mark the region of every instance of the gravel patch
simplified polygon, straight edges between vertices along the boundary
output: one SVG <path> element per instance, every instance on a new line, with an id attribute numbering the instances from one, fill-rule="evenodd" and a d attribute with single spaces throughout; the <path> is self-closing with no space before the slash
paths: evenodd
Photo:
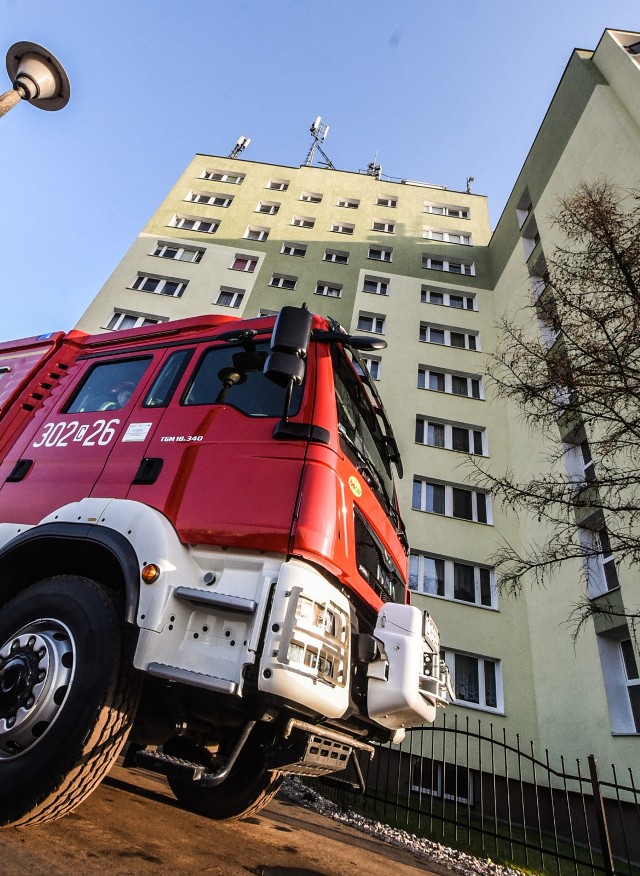
<path id="1" fill-rule="evenodd" d="M 281 787 L 280 794 L 305 807 L 396 846 L 422 856 L 431 863 L 438 864 L 464 876 L 522 876 L 522 872 L 512 868 L 494 863 L 491 859 L 481 859 L 405 831 L 355 813 L 342 811 L 336 804 L 328 800 L 294 776 L 288 776 Z"/>

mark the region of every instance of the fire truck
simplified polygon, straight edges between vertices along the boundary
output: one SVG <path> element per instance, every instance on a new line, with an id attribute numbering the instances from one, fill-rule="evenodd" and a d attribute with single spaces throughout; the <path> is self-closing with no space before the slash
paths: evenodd
<path id="1" fill-rule="evenodd" d="M 235 818 L 268 803 L 286 773 L 316 776 L 340 772 L 362 787 L 360 760 L 373 752 L 375 742 L 401 741 L 405 728 L 430 722 L 447 699 L 448 673 L 439 657 L 439 631 L 428 614 L 410 605 L 407 586 L 407 544 L 393 483 L 392 466 L 402 475 L 398 448 L 383 405 L 358 353 L 384 342 L 350 335 L 332 319 L 315 316 L 304 307 L 284 307 L 276 317 L 244 319 L 210 315 L 93 336 L 74 330 L 0 344 L 0 826 L 42 824 L 67 814 L 92 792 L 126 746 L 123 764 L 162 773 L 182 806 L 215 819 Z"/>

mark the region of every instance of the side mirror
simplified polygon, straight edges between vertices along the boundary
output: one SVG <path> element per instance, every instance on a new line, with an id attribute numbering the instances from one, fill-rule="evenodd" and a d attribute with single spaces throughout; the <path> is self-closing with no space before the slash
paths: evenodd
<path id="1" fill-rule="evenodd" d="M 304 378 L 306 357 L 311 336 L 312 316 L 308 309 L 284 306 L 278 315 L 273 330 L 269 352 L 263 371 L 268 380 L 284 387 L 301 384 Z"/>

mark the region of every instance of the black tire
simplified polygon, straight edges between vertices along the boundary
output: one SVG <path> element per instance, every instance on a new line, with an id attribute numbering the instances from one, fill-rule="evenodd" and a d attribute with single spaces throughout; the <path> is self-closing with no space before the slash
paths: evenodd
<path id="1" fill-rule="evenodd" d="M 0 609 L 0 827 L 47 823 L 68 814 L 94 790 L 113 763 L 126 740 L 137 707 L 139 687 L 133 668 L 131 639 L 108 592 L 97 583 L 79 576 L 57 576 L 32 585 Z"/>
<path id="2" fill-rule="evenodd" d="M 249 741 L 239 756 L 227 779 L 217 786 L 207 788 L 199 786 L 197 782 L 185 781 L 169 776 L 168 781 L 172 791 L 182 807 L 190 811 L 215 820 L 229 820 L 241 818 L 257 812 L 267 805 L 277 792 L 285 775 L 279 772 L 266 770 L 261 750 Z M 215 771 L 207 751 L 179 736 L 162 746 L 164 751 L 174 756 L 205 765 Z"/>

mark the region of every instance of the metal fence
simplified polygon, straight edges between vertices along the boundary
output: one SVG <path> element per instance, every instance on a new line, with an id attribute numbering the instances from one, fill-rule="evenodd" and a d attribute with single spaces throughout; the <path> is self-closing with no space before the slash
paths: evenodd
<path id="1" fill-rule="evenodd" d="M 546 872 L 640 876 L 640 787 L 636 786 L 631 767 L 619 776 L 614 765 L 605 771 L 590 754 L 585 763 L 575 759 L 568 767 L 565 757 L 552 758 L 546 749 L 542 758 L 536 754 L 533 743 L 523 745 L 519 736 L 510 744 L 504 732 L 494 735 L 493 723 L 486 733 L 479 722 L 445 720 L 440 726 L 418 728 L 408 732 L 403 746 L 380 746 L 373 761 L 359 760 L 366 787 L 364 796 L 326 779 L 316 781 L 320 790 L 347 810 L 351 808 L 414 833 L 476 854 Z"/>

